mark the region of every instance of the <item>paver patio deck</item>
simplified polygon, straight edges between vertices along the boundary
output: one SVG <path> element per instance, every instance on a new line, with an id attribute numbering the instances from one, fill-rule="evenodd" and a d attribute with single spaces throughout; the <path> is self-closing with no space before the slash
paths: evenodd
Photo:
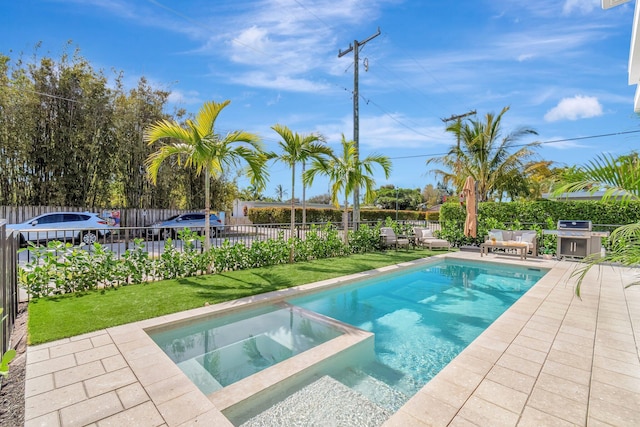
<path id="1" fill-rule="evenodd" d="M 582 300 L 575 297 L 572 274 L 578 263 L 529 259 L 525 261 L 501 255 L 489 255 L 485 261 L 551 268 L 550 272 L 531 289 L 394 415 L 384 426 L 535 426 L 546 425 L 569 426 L 640 426 L 640 363 L 638 345 L 640 337 L 640 286 L 624 288 L 634 277 L 634 271 L 623 268 L 604 267 L 589 272 L 582 289 Z M 267 298 L 263 296 L 177 313 L 28 348 L 25 394 L 25 426 L 228 426 L 232 425 L 213 404 L 150 339 L 143 329 L 149 327 Z M 479 260 L 478 253 L 458 252 L 439 256 Z M 293 290 L 278 293 L 279 298 Z"/>

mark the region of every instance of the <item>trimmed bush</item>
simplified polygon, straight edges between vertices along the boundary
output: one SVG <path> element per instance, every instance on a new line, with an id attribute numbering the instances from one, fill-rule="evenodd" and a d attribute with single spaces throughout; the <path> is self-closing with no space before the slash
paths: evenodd
<path id="1" fill-rule="evenodd" d="M 143 241 L 137 238 L 133 250 L 127 250 L 121 259 L 97 243 L 88 251 L 79 246 L 53 241 L 46 246 L 29 245 L 32 256 L 29 262 L 19 268 L 19 283 L 31 297 L 72 293 L 161 279 L 174 279 L 204 274 L 208 272 L 216 273 L 288 263 L 290 247 L 294 245 L 294 261 L 306 261 L 380 250 L 379 223 L 372 227 L 363 224 L 358 231 L 349 231 L 350 245 L 344 245 L 338 229 L 329 223 L 322 227 L 311 226 L 304 239 L 295 237 L 285 241 L 282 231 L 277 239 L 254 240 L 249 247 L 242 243 L 232 244 L 226 239 L 221 247 L 214 247 L 205 252 L 201 250 L 204 238 L 186 228 L 177 234 L 182 243 L 182 250 L 178 250 L 171 239 L 166 239 L 163 253 L 155 260 L 145 251 Z"/>
<path id="2" fill-rule="evenodd" d="M 248 211 L 248 217 L 251 222 L 255 224 L 286 224 L 290 223 L 291 211 L 290 207 L 264 207 L 260 208 L 250 208 Z M 324 223 L 328 222 L 341 223 L 343 211 L 332 207 L 325 208 L 327 209 L 315 208 L 307 208 L 306 220 L 310 223 Z M 361 221 L 368 222 L 383 221 L 386 217 L 391 217 L 395 218 L 396 210 L 387 210 L 363 208 L 360 212 Z M 424 212 L 403 210 L 398 212 L 398 220 L 424 220 L 425 216 Z M 302 222 L 302 208 L 296 208 L 295 213 L 296 223 Z M 349 213 L 352 214 L 352 209 L 349 209 Z"/>

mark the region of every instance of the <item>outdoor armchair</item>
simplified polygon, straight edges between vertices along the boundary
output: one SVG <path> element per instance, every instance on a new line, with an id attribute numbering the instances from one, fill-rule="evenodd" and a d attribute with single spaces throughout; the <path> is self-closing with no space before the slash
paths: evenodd
<path id="1" fill-rule="evenodd" d="M 395 234 L 394 230 L 390 227 L 381 227 L 380 234 L 381 240 L 383 247 L 393 247 L 397 248 L 402 246 L 408 249 L 410 242 L 408 238 L 404 237 L 399 237 Z"/>
<path id="2" fill-rule="evenodd" d="M 445 249 L 450 250 L 450 243 L 446 240 L 435 237 L 430 229 L 425 228 L 421 227 L 414 227 L 416 245 L 428 248 L 428 249 L 432 250 L 435 248 Z"/>

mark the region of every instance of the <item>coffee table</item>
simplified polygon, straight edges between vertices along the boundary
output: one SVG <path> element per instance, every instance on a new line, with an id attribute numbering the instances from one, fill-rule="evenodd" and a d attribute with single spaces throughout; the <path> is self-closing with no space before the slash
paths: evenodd
<path id="1" fill-rule="evenodd" d="M 481 257 L 488 254 L 490 248 L 497 249 L 514 249 L 521 259 L 527 259 L 528 245 L 526 242 L 508 241 L 492 241 L 488 240 L 480 245 L 481 252 L 480 250 Z"/>

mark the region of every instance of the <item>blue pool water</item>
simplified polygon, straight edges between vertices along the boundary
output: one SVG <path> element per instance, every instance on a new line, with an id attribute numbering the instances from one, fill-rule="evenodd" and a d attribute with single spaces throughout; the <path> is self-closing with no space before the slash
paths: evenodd
<path id="1" fill-rule="evenodd" d="M 343 332 L 330 325 L 320 323 L 294 307 L 268 307 L 243 311 L 217 318 L 194 322 L 178 327 L 160 328 L 149 335 L 156 343 L 205 394 L 211 393 L 341 335 Z"/>
<path id="2" fill-rule="evenodd" d="M 169 325 L 150 332 L 151 337 L 204 393 L 209 394 L 295 355 L 349 332 L 338 324 L 342 322 L 374 333 L 374 355 L 369 344 L 366 353 L 332 359 L 295 385 L 286 384 L 287 392 L 267 392 L 225 410 L 225 415 L 236 425 L 296 425 L 298 416 L 306 418 L 312 413 L 338 415 L 338 408 L 350 403 L 343 410 L 346 421 L 335 425 L 380 425 L 465 348 L 519 298 L 546 274 L 547 270 L 491 263 L 454 260 L 444 258 L 406 269 L 396 270 L 360 281 L 288 300 L 282 303 L 250 310 L 240 310 L 226 316 L 190 321 L 184 325 Z M 354 424 L 351 419 L 358 412 L 368 420 Z M 292 421 L 286 421 L 282 414 L 289 414 Z M 333 395 L 334 402 L 325 401 Z"/>
<path id="3" fill-rule="evenodd" d="M 361 368 L 365 373 L 382 381 L 407 396 L 412 396 L 493 322 L 546 273 L 546 270 L 531 269 L 501 265 L 445 260 L 408 270 L 385 275 L 374 279 L 300 298 L 290 299 L 290 303 L 375 333 L 376 363 Z M 343 382 L 349 383 L 354 373 L 346 373 Z"/>

